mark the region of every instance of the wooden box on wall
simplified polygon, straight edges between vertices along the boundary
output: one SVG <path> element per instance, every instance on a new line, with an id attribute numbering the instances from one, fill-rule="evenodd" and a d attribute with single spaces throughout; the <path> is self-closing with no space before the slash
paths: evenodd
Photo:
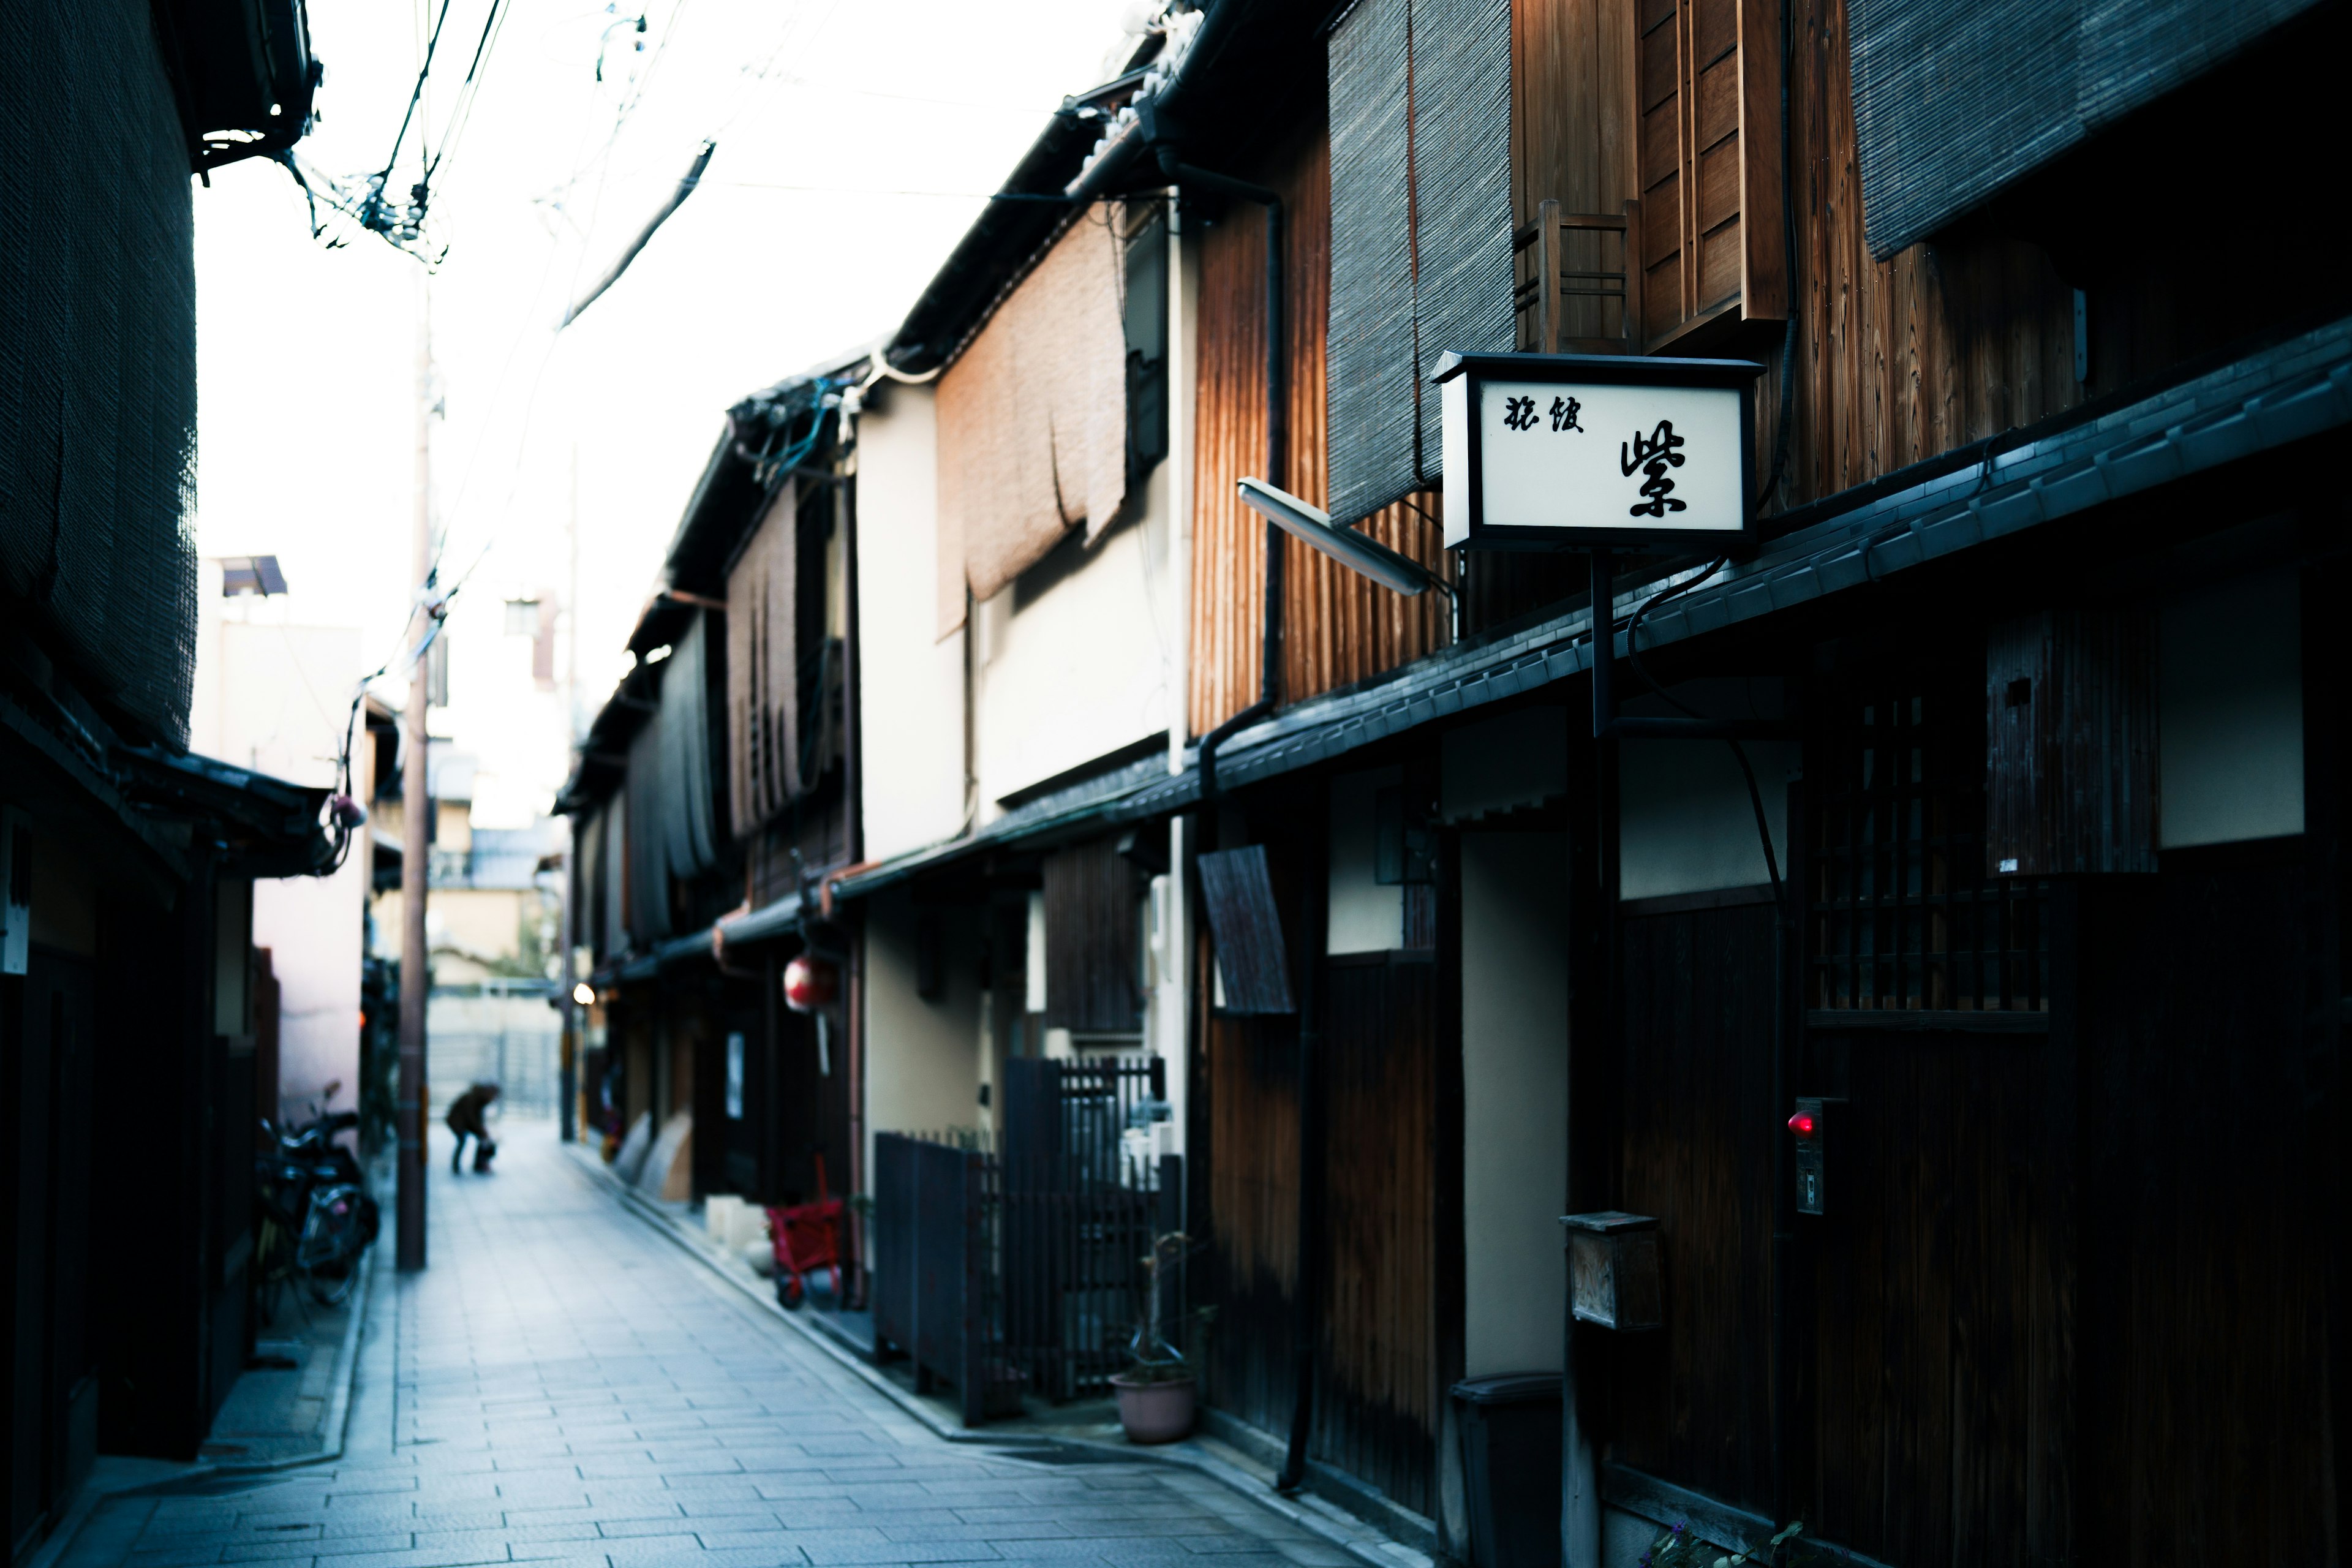
<path id="1" fill-rule="evenodd" d="M 1562 1216 L 1567 1237 L 1571 1310 L 1575 1319 L 1621 1331 L 1653 1330 L 1662 1326 L 1662 1289 L 1658 1226 L 1654 1217 L 1609 1211 Z"/>
<path id="2" fill-rule="evenodd" d="M 2155 618 L 2148 612 L 2126 609 L 2051 610 L 1993 626 L 1988 632 L 1986 871 L 1994 877 L 2151 872 L 2156 869 L 2158 692 Z"/>

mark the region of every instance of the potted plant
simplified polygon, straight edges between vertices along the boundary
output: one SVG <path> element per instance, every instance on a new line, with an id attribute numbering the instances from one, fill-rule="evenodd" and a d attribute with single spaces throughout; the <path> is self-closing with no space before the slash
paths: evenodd
<path id="1" fill-rule="evenodd" d="M 1167 1343 L 1160 1328 L 1161 1268 L 1180 1260 L 1190 1249 L 1189 1238 L 1179 1232 L 1156 1237 L 1150 1255 L 1142 1260 L 1146 1278 L 1145 1306 L 1129 1348 L 1133 1362 L 1129 1371 L 1111 1376 L 1123 1431 L 1130 1443 L 1155 1444 L 1175 1441 L 1190 1435 L 1194 1418 L 1196 1385 L 1192 1368 L 1181 1352 Z"/>
<path id="2" fill-rule="evenodd" d="M 1638 1558 L 1637 1568 L 1744 1568 L 1750 1563 L 1795 1564 L 1822 1561 L 1804 1542 L 1791 1542 L 1802 1531 L 1802 1522 L 1792 1522 L 1773 1536 L 1760 1552 L 1724 1552 L 1706 1543 L 1690 1530 L 1687 1521 L 1678 1521 Z"/>

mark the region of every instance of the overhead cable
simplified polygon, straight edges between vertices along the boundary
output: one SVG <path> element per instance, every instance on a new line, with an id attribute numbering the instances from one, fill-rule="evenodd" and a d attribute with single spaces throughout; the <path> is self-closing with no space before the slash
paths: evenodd
<path id="1" fill-rule="evenodd" d="M 649 242 L 657 230 L 694 192 L 715 151 L 716 142 L 706 141 L 700 147 L 691 165 L 666 203 L 656 212 L 601 279 L 566 310 L 557 330 L 566 327 L 615 283 Z"/>

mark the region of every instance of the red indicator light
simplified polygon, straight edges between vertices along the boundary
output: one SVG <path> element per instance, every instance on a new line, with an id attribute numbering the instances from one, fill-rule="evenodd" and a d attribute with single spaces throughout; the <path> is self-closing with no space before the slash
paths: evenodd
<path id="1" fill-rule="evenodd" d="M 1814 1117 L 1811 1112 L 1801 1111 L 1789 1118 L 1787 1124 L 1789 1130 L 1799 1139 L 1810 1139 L 1817 1135 L 1818 1126 Z"/>

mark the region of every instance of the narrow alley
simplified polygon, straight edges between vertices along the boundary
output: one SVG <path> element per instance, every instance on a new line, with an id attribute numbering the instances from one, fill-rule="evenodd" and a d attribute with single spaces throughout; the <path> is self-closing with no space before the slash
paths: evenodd
<path id="1" fill-rule="evenodd" d="M 60 1561 L 63 1568 L 312 1562 L 338 1568 L 439 1568 L 515 1560 L 604 1565 L 906 1564 L 980 1561 L 1118 1565 L 1181 1563 L 1204 1553 L 1235 1568 L 1335 1568 L 1349 1556 L 1217 1484 L 1162 1465 L 1044 1463 L 941 1441 L 850 1373 L 701 1271 L 571 1165 L 548 1127 L 514 1126 L 493 1178 L 450 1178 L 438 1160 L 431 1184 L 432 1265 L 422 1276 L 378 1274 L 341 1463 L 256 1478 L 215 1478 L 175 1495 L 111 1498 L 100 1505 Z"/>

